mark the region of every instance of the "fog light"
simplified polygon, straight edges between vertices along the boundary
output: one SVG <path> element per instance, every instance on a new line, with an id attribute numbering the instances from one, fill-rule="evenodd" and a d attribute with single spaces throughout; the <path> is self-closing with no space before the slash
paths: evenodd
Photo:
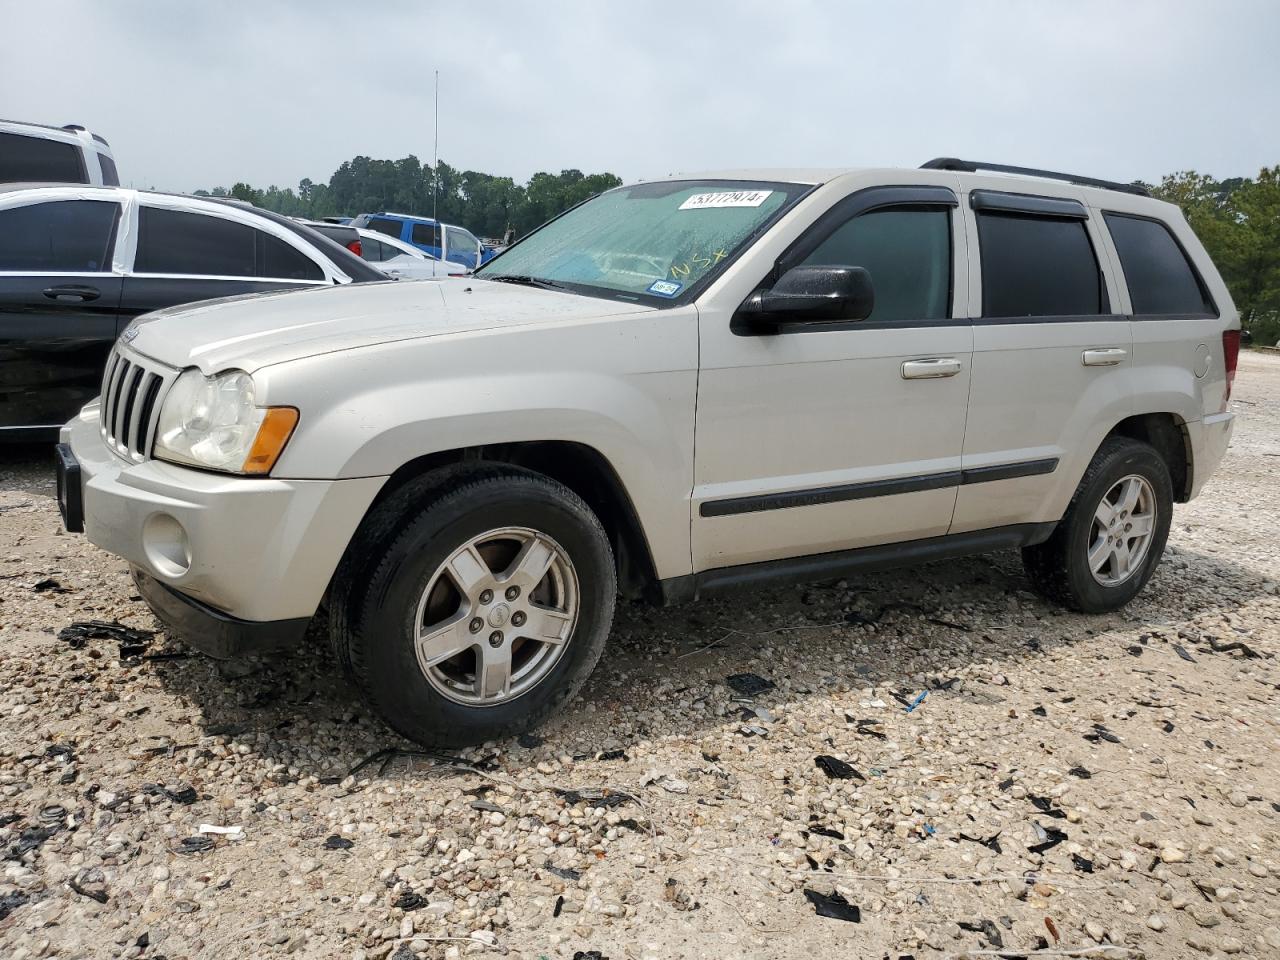
<path id="1" fill-rule="evenodd" d="M 157 513 L 148 517 L 143 526 L 143 546 L 147 557 L 155 570 L 163 576 L 175 578 L 185 574 L 191 566 L 191 551 L 188 537 L 180 522 L 169 514 Z"/>

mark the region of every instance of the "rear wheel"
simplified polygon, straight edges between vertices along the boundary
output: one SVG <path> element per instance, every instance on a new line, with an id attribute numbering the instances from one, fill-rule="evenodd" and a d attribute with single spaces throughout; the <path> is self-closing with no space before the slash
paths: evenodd
<path id="1" fill-rule="evenodd" d="M 426 745 L 463 745 L 518 734 L 539 723 L 577 693 L 600 657 L 612 620 L 616 589 L 612 551 L 598 519 L 573 491 L 546 477 L 492 466 L 475 473 L 453 473 L 443 488 L 429 478 L 419 484 L 426 501 L 410 491 L 381 505 L 350 553 L 364 560 L 344 566 L 333 630 L 335 645 L 357 684 L 384 719 L 402 735 Z"/>
<path id="2" fill-rule="evenodd" d="M 1025 569 L 1037 590 L 1048 597 L 1083 612 L 1105 612 L 1119 608 L 1130 601 L 1148 582 L 1162 556 L 1172 518 L 1172 486 L 1167 466 L 1151 445 L 1117 436 L 1104 442 L 1082 479 L 1064 517 L 1048 541 L 1022 550 Z"/>

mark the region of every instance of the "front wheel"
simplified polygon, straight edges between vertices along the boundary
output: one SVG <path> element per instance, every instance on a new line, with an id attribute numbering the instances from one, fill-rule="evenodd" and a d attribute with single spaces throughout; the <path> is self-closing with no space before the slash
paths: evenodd
<path id="1" fill-rule="evenodd" d="M 426 503 L 403 497 L 391 498 L 367 529 L 383 531 L 377 543 L 357 544 L 367 579 L 351 569 L 342 585 L 345 623 L 334 624 L 335 638 L 355 680 L 380 715 L 400 734 L 427 746 L 461 746 L 518 734 L 538 724 L 578 692 L 599 659 L 611 624 L 617 587 L 612 554 L 605 531 L 587 505 L 563 485 L 542 476 L 499 469 L 455 477 L 442 489 L 436 484 Z"/>
<path id="2" fill-rule="evenodd" d="M 1047 542 L 1023 549 L 1023 564 L 1035 588 L 1046 596 L 1081 612 L 1107 612 L 1125 605 L 1147 584 L 1162 556 L 1171 523 L 1173 498 L 1168 467 L 1152 446 L 1135 440 L 1115 436 L 1102 445 L 1081 481 L 1063 519 Z"/>

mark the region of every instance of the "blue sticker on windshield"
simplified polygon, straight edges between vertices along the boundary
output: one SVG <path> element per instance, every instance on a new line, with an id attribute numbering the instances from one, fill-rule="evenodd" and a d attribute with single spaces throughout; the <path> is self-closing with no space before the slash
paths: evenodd
<path id="1" fill-rule="evenodd" d="M 669 298 L 674 297 L 680 292 L 683 287 L 682 283 L 664 280 L 656 280 L 647 289 L 648 293 Z"/>

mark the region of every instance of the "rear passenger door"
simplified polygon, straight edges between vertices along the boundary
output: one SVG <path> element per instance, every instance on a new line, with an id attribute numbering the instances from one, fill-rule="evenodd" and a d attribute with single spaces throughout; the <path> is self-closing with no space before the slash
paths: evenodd
<path id="1" fill-rule="evenodd" d="M 956 533 L 1023 523 L 1051 522 L 1059 519 L 1096 448 L 1112 426 L 1130 414 L 1132 400 L 1129 375 L 1131 335 L 1127 316 L 1121 315 L 1098 224 L 1077 194 L 1057 187 L 1052 197 L 1017 194 L 995 189 L 972 189 L 965 207 L 972 254 L 971 312 L 974 317 L 973 371 L 963 457 L 963 475 L 952 530 Z"/>
<path id="2" fill-rule="evenodd" d="M 234 218 L 215 214 L 148 204 L 144 198 L 137 209 L 136 251 L 124 282 L 122 310 L 129 317 L 170 306 L 232 295 L 327 283 L 325 274 L 317 260 L 282 238 Z"/>
<path id="3" fill-rule="evenodd" d="M 39 435 L 64 423 L 97 394 L 106 357 L 116 337 L 122 278 L 113 266 L 113 248 L 122 206 L 114 200 L 79 199 L 24 203 L 0 209 L 0 433 Z"/>

